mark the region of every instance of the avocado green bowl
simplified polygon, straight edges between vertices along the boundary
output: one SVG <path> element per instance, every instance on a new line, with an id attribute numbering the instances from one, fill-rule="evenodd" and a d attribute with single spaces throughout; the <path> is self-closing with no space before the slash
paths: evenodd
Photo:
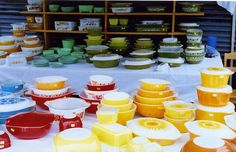
<path id="1" fill-rule="evenodd" d="M 121 58 L 122 57 L 116 54 L 102 54 L 98 55 L 92 56 L 94 57 L 89 60 L 93 61 L 94 66 L 97 68 L 108 68 L 117 67 L 119 64 Z"/>
<path id="2" fill-rule="evenodd" d="M 108 52 L 108 48 L 110 48 L 104 45 L 95 45 L 93 46 L 89 46 L 86 48 L 85 49 L 87 54 L 92 55 L 100 54 L 104 54 Z"/>
<path id="3" fill-rule="evenodd" d="M 85 55 L 85 59 L 87 63 L 94 63 L 92 62 L 94 61 L 90 60 L 93 56 L 94 55 L 86 54 Z"/>
<path id="4" fill-rule="evenodd" d="M 179 58 L 181 54 L 181 51 L 160 51 L 159 49 L 158 54 L 159 52 L 159 57 L 166 58 Z"/>
<path id="5" fill-rule="evenodd" d="M 129 59 L 125 60 L 126 61 L 121 64 L 127 69 L 134 70 L 139 70 L 146 69 L 151 67 L 153 63 L 156 63 L 150 59 L 146 58 L 133 58 Z"/>

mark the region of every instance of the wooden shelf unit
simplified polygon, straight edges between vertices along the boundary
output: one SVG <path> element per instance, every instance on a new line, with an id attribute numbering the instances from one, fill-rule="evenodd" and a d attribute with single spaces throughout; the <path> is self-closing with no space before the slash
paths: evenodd
<path id="1" fill-rule="evenodd" d="M 151 36 L 171 36 L 171 37 L 184 35 L 187 33 L 183 32 L 179 32 L 175 30 L 176 18 L 176 16 L 204 16 L 204 12 L 193 13 L 189 13 L 177 12 L 176 9 L 177 5 L 175 0 L 172 3 L 172 8 L 173 8 L 172 12 L 142 12 L 120 13 L 113 13 L 109 11 L 109 5 L 110 1 L 108 0 L 103 0 L 102 2 L 104 3 L 105 11 L 104 13 L 91 13 L 69 12 L 51 12 L 47 11 L 48 9 L 49 0 L 43 0 L 43 7 L 42 12 L 30 12 L 24 11 L 19 14 L 26 15 L 41 15 L 43 16 L 44 24 L 44 30 L 30 30 L 27 32 L 37 32 L 44 33 L 45 47 L 48 48 L 50 44 L 50 36 L 48 36 L 52 33 L 58 33 L 79 34 L 87 34 L 87 31 L 61 31 L 51 30 L 53 29 L 49 27 L 50 20 L 50 16 L 60 16 L 58 15 L 66 16 L 70 15 L 71 16 L 87 16 L 104 17 L 103 32 L 106 40 L 108 36 L 113 35 L 124 35 Z M 107 29 L 109 29 L 109 17 L 112 16 L 135 16 L 139 17 L 146 16 L 167 16 L 171 17 L 172 25 L 169 32 L 116 32 L 111 32 Z"/>

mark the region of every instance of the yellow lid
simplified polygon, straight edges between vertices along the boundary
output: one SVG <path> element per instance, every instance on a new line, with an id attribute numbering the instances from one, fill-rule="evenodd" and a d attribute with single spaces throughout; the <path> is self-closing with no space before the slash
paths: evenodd
<path id="1" fill-rule="evenodd" d="M 233 75 L 231 74 L 235 73 L 230 70 L 226 68 L 220 67 L 209 67 L 205 69 L 200 72 L 202 73 L 214 75 L 223 75 L 221 74 L 226 75 Z"/>

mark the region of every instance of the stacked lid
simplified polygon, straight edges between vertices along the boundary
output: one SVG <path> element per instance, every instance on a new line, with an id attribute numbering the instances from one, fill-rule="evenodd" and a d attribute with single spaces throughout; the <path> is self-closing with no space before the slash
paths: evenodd
<path id="1" fill-rule="evenodd" d="M 121 55 L 125 55 L 127 52 L 129 48 L 129 42 L 127 38 L 128 37 L 114 37 L 109 39 L 111 40 L 108 43 L 109 49 L 114 53 Z"/>
<path id="2" fill-rule="evenodd" d="M 88 36 L 87 34 L 88 39 L 85 39 L 87 46 L 102 45 L 102 42 L 105 40 L 103 39 L 102 38 L 103 35 L 101 34 L 102 30 L 102 29 L 101 27 L 91 27 L 87 29 L 88 31 Z"/>
<path id="3" fill-rule="evenodd" d="M 43 45 L 37 35 L 33 35 L 35 36 L 28 36 L 24 38 L 24 45 L 21 46 L 22 51 L 24 52 L 28 52 L 32 53 L 33 56 L 35 56 L 41 53 L 43 49 Z"/>

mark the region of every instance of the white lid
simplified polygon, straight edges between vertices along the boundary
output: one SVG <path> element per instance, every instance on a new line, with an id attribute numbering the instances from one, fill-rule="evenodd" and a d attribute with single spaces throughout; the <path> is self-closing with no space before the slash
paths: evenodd
<path id="1" fill-rule="evenodd" d="M 0 112 L 7 112 L 16 111 L 31 107 L 35 106 L 35 102 L 27 99 L 25 98 L 15 97 L 11 97 L 9 98 L 0 98 Z"/>
<path id="2" fill-rule="evenodd" d="M 224 140 L 223 140 L 220 138 L 213 137 L 209 136 L 202 136 L 194 138 L 193 142 L 200 147 L 206 148 L 209 149 L 214 149 L 218 148 L 223 147 L 225 143 Z"/>
<path id="3" fill-rule="evenodd" d="M 138 38 L 137 41 L 144 41 L 151 40 L 151 38 Z"/>
<path id="4" fill-rule="evenodd" d="M 195 23 L 180 23 L 179 26 L 184 26 L 188 27 L 189 26 L 190 27 L 195 26 L 199 26 L 199 24 Z"/>
<path id="5" fill-rule="evenodd" d="M 150 55 L 155 53 L 155 51 L 151 50 L 144 49 L 140 49 L 135 51 L 134 51 L 129 54 L 132 55 Z"/>
<path id="6" fill-rule="evenodd" d="M 198 121 L 187 122 L 185 123 L 185 127 L 192 133 L 199 136 L 205 135 L 203 136 L 212 136 L 221 138 L 225 139 L 229 139 L 231 140 L 236 138 L 236 133 L 234 132 L 229 128 L 225 125 L 221 123 L 215 121 L 207 120 L 196 120 Z"/>
<path id="7" fill-rule="evenodd" d="M 89 50 L 105 50 L 109 48 L 108 46 L 104 45 L 95 45 L 93 46 L 89 46 L 86 48 L 84 49 Z"/>
<path id="8" fill-rule="evenodd" d="M 211 107 L 202 105 L 198 103 L 196 103 L 197 109 L 202 110 L 208 112 L 224 113 L 228 113 L 230 114 L 234 112 L 235 107 L 233 103 L 229 102 L 228 102 L 226 106 L 220 107 Z"/>
<path id="9" fill-rule="evenodd" d="M 112 92 L 105 94 L 103 97 L 104 99 L 109 100 L 121 100 L 126 99 L 130 97 L 129 94 L 128 94 L 124 92 Z"/>
<path id="10" fill-rule="evenodd" d="M 188 28 L 187 33 L 200 32 L 204 32 L 200 29 L 189 29 Z"/>
<path id="11" fill-rule="evenodd" d="M 179 64 L 183 64 L 184 63 L 184 59 L 180 57 L 175 59 L 176 58 L 163 58 L 159 57 L 158 60 L 160 62 L 168 63 L 172 63 L 175 64 L 173 63 Z"/>
<path id="12" fill-rule="evenodd" d="M 235 114 L 225 116 L 224 118 L 226 125 L 233 129 L 234 130 L 236 130 L 236 113 L 233 113 Z"/>
<path id="13" fill-rule="evenodd" d="M 176 38 L 169 37 L 171 38 L 163 38 L 162 42 L 163 40 L 163 43 L 177 43 L 178 41 L 178 39 Z"/>
<path id="14" fill-rule="evenodd" d="M 62 138 L 70 140 L 82 140 L 90 137 L 92 134 L 90 130 L 83 128 L 69 128 L 71 129 L 67 129 L 59 133 L 59 134 L 61 137 Z"/>
<path id="15" fill-rule="evenodd" d="M 43 83 L 51 83 L 63 81 L 67 81 L 68 79 L 64 77 L 60 76 L 46 76 L 44 77 L 40 77 L 35 79 L 36 82 Z"/>
<path id="16" fill-rule="evenodd" d="M 216 93 L 232 93 L 232 87 L 229 85 L 225 86 L 227 87 L 221 88 L 210 88 L 204 87 L 199 85 L 198 87 L 197 85 L 197 89 L 201 90 L 202 91 Z"/>
<path id="17" fill-rule="evenodd" d="M 230 70 L 226 68 L 220 67 L 209 67 L 201 71 L 201 73 L 215 75 L 233 75 L 231 74 L 235 73 Z"/>
<path id="18" fill-rule="evenodd" d="M 16 53 L 12 53 L 8 56 L 13 57 L 29 57 L 33 56 L 32 52 L 14 52 Z"/>
<path id="19" fill-rule="evenodd" d="M 132 59 L 124 60 L 126 61 L 121 64 L 126 65 L 147 65 L 155 63 L 155 61 L 150 60 L 152 59 L 138 58 L 130 58 Z"/>
<path id="20" fill-rule="evenodd" d="M 143 82 L 154 84 L 170 84 L 170 82 L 165 80 L 157 79 L 142 79 L 138 81 Z"/>
<path id="21" fill-rule="evenodd" d="M 121 58 L 122 58 L 122 57 L 116 54 L 101 54 L 99 55 L 92 56 L 94 57 L 90 59 L 93 59 L 91 60 L 98 61 L 104 61 L 117 60 Z"/>

